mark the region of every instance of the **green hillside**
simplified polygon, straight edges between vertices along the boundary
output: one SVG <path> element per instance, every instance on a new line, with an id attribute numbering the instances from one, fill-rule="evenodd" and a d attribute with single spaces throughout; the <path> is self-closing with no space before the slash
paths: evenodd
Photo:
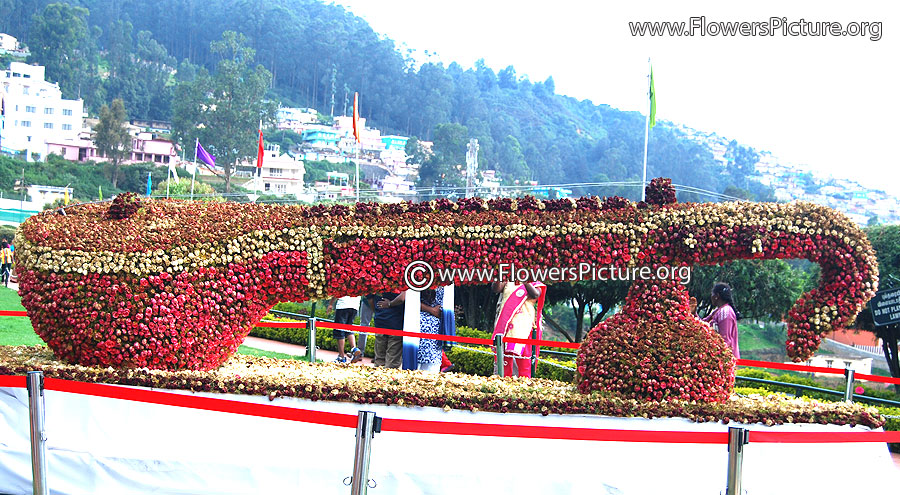
<path id="1" fill-rule="evenodd" d="M 437 141 L 436 130 L 442 125 L 456 125 L 458 141 L 478 138 L 480 168 L 498 170 L 505 181 L 536 180 L 544 184 L 641 180 L 644 118 L 639 114 L 557 94 L 552 76 L 541 82 L 519 76 L 511 65 L 497 72 L 479 61 L 472 67 L 428 63 L 418 66 L 388 38 L 379 35 L 364 21 L 338 6 L 310 0 L 211 0 L 200 6 L 181 0 L 137 0 L 126 2 L 84 0 L 70 2 L 75 8 L 45 0 L 8 0 L 0 17 L 0 31 L 12 34 L 32 48 L 31 61 L 46 65 L 49 80 L 59 81 L 65 96 L 84 98 L 87 108 L 94 112 L 114 98 L 122 98 L 131 118 L 173 119 L 174 95 L 206 71 L 215 71 L 221 57 L 209 49 L 228 29 L 244 34 L 255 61 L 272 74 L 268 98 L 288 106 L 312 107 L 329 116 L 334 87 L 334 114 L 348 114 L 354 92 L 360 92 L 362 117 L 383 131 Z M 770 190 L 749 179 L 755 154 L 734 150 L 736 157 L 749 157 L 749 161 L 724 168 L 715 163 L 709 149 L 688 140 L 662 122 L 651 133 L 648 162 L 649 176 L 669 176 L 676 183 L 722 192 L 730 186 L 748 191 L 748 198 L 770 199 Z M 639 189 L 593 188 L 575 190 L 575 194 L 639 196 Z M 453 166 L 459 156 L 448 156 L 434 167 Z M 681 201 L 708 199 L 684 194 Z M 466 152 L 453 141 L 453 154 Z"/>

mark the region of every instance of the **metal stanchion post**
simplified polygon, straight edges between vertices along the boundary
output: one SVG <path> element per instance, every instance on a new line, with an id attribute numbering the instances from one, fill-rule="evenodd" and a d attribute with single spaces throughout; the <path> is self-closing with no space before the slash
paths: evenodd
<path id="1" fill-rule="evenodd" d="M 534 377 L 536 372 L 537 362 L 537 345 L 532 345 L 531 362 L 531 376 Z M 536 340 L 537 338 L 536 330 L 532 328 L 531 337 L 532 339 Z"/>
<path id="2" fill-rule="evenodd" d="M 377 417 L 374 411 L 359 411 L 356 433 L 356 444 L 355 448 L 353 474 L 350 479 L 351 495 L 366 495 L 369 484 L 369 469 L 371 453 L 371 446 L 374 433 L 380 432 L 381 418 Z"/>
<path id="3" fill-rule="evenodd" d="M 845 368 L 846 383 L 846 387 L 844 397 L 844 401 L 849 403 L 853 403 L 854 385 L 855 371 L 849 368 Z"/>
<path id="4" fill-rule="evenodd" d="M 503 377 L 504 375 L 504 353 L 503 334 L 498 334 L 494 336 L 494 342 L 496 357 L 496 375 Z"/>
<path id="5" fill-rule="evenodd" d="M 738 427 L 729 427 L 728 436 L 728 449 L 729 457 L 728 461 L 727 482 L 726 495 L 741 495 L 742 475 L 743 446 L 749 442 L 749 430 Z"/>
<path id="6" fill-rule="evenodd" d="M 30 425 L 33 483 L 33 495 L 48 495 L 49 491 L 46 480 L 47 464 L 46 459 L 46 436 L 44 428 L 45 413 L 44 408 L 44 377 L 41 371 L 27 372 L 27 389 L 29 398 Z"/>
<path id="7" fill-rule="evenodd" d="M 309 359 L 310 363 L 316 363 L 316 317 L 314 316 L 309 320 L 308 329 L 308 341 L 307 352 Z"/>

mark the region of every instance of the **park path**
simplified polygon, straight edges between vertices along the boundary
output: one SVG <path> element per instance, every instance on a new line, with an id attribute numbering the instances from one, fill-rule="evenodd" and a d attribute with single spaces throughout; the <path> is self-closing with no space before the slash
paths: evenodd
<path id="1" fill-rule="evenodd" d="M 244 339 L 243 345 L 257 349 L 273 352 L 277 352 L 297 356 L 306 356 L 306 346 L 292 344 L 255 337 L 249 336 Z M 334 362 L 338 355 L 336 351 L 317 349 L 316 354 L 317 359 L 327 362 Z M 353 365 L 359 364 L 369 366 L 374 366 L 371 358 L 363 356 L 363 360 Z M 372 335 L 368 338 L 375 338 Z"/>

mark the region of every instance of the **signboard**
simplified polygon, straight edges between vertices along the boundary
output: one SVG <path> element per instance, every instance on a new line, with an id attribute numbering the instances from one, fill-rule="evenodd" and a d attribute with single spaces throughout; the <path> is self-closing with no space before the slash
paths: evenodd
<path id="1" fill-rule="evenodd" d="M 883 326 L 898 323 L 900 323 L 900 288 L 893 289 L 878 291 L 874 297 L 869 301 L 870 308 L 872 313 L 875 326 Z"/>

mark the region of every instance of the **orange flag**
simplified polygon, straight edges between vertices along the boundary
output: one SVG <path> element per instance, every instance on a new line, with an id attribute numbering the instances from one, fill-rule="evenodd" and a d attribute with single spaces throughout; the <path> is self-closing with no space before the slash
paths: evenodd
<path id="1" fill-rule="evenodd" d="M 353 115 L 353 132 L 355 139 L 358 143 L 361 143 L 359 124 L 358 93 L 354 92 Z"/>

